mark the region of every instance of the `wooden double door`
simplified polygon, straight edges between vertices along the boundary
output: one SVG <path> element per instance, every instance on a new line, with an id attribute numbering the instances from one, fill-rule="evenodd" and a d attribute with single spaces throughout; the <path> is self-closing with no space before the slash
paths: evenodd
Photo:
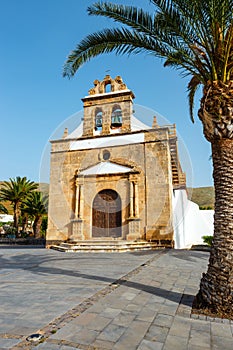
<path id="1" fill-rule="evenodd" d="M 99 238 L 103 237 L 108 238 L 108 237 L 113 238 L 121 237 L 122 216 L 121 199 L 117 192 L 111 189 L 107 189 L 99 192 L 94 199 L 93 203 L 92 214 L 92 238 Z"/>

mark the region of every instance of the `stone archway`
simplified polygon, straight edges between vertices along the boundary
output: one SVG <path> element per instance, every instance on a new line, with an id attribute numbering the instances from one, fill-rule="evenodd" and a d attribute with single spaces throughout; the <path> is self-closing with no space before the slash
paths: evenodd
<path id="1" fill-rule="evenodd" d="M 116 191 L 110 189 L 106 189 L 99 192 L 95 197 L 93 202 L 92 211 L 92 238 L 100 238 L 102 237 L 107 238 L 114 238 L 121 237 L 122 215 L 122 210 L 121 199 L 119 195 Z"/>

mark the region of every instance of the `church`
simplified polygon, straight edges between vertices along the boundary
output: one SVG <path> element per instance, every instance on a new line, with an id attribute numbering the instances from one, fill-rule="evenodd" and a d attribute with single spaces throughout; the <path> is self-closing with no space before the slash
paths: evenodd
<path id="1" fill-rule="evenodd" d="M 173 206 L 173 200 L 174 190 L 186 190 L 186 179 L 181 167 L 178 153 L 176 129 L 175 125 L 158 126 L 155 116 L 151 118 L 151 126 L 146 125 L 135 117 L 133 104 L 134 94 L 126 85 L 120 76 L 113 78 L 107 74 L 102 81 L 95 80 L 94 85 L 89 91 L 88 95 L 83 98 L 83 116 L 81 124 L 69 134 L 66 128 L 62 138 L 51 142 L 50 181 L 48 224 L 46 243 L 47 247 L 56 246 L 64 244 L 77 245 L 86 242 L 98 245 L 98 242 L 146 242 L 159 247 L 174 247 Z"/>

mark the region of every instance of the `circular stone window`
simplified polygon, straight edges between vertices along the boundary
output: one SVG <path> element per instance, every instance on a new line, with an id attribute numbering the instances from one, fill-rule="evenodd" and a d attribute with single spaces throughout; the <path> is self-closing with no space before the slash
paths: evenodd
<path id="1" fill-rule="evenodd" d="M 105 161 L 109 160 L 111 155 L 109 151 L 108 150 L 104 150 L 102 156 L 104 161 L 105 159 Z"/>

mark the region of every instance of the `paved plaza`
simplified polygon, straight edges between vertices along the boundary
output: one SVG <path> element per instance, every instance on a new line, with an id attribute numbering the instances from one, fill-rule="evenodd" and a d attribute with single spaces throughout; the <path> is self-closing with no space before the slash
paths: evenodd
<path id="1" fill-rule="evenodd" d="M 117 253 L 63 253 L 51 250 L 30 248 L 0 248 L 1 269 L 0 274 L 0 350 L 10 349 L 81 350 L 184 350 L 233 349 L 233 323 L 227 320 L 213 319 L 203 316 L 190 316 L 192 300 L 198 289 L 201 275 L 207 268 L 209 253 L 199 251 L 165 250 L 145 252 Z M 43 338 L 38 342 L 28 341 L 26 337 L 36 333 L 42 334 Z"/>

